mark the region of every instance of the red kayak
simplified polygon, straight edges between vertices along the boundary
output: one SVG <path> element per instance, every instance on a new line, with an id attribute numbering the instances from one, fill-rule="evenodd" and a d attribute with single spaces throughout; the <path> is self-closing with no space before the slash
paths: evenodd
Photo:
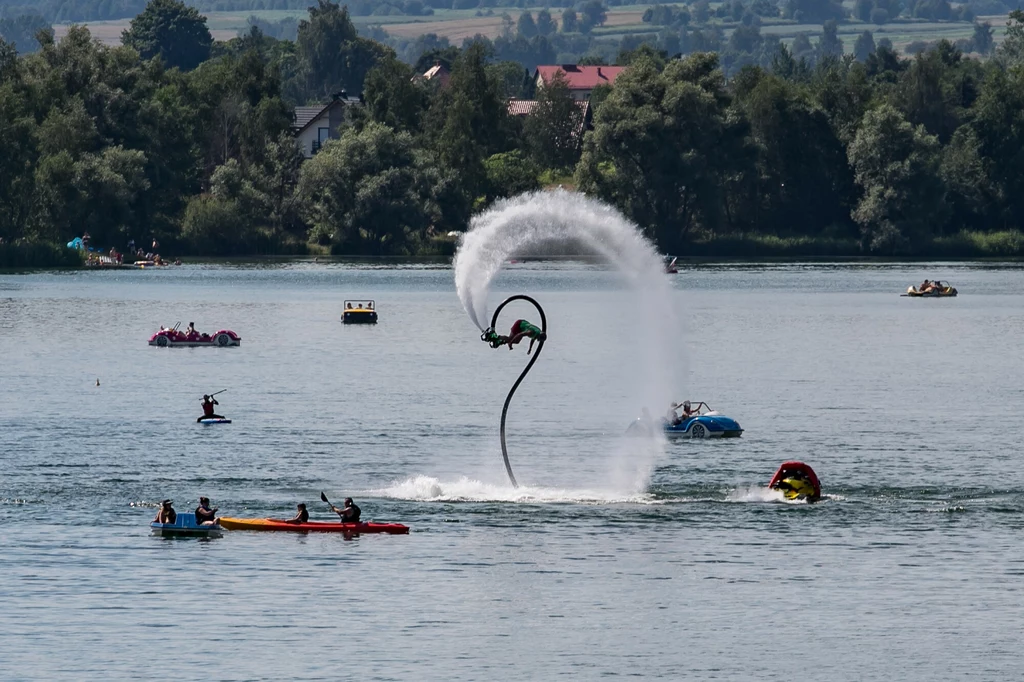
<path id="1" fill-rule="evenodd" d="M 336 532 L 356 534 L 367 533 L 409 534 L 409 527 L 402 524 L 392 523 L 338 523 L 324 522 L 288 523 L 280 519 L 248 519 L 221 517 L 219 521 L 222 528 L 230 530 L 287 531 L 296 532 Z"/>

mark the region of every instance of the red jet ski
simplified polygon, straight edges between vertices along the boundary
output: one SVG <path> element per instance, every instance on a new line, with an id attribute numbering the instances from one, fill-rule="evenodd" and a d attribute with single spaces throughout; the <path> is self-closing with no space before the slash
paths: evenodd
<path id="1" fill-rule="evenodd" d="M 812 503 L 820 500 L 821 496 L 820 482 L 812 468 L 803 462 L 795 461 L 787 461 L 781 465 L 769 483 L 769 488 L 782 491 L 785 497 L 792 500 L 805 500 Z"/>

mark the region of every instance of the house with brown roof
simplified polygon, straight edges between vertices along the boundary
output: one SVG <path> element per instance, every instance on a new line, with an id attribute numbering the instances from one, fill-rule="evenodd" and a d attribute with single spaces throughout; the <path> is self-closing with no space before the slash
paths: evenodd
<path id="1" fill-rule="evenodd" d="M 292 128 L 297 143 L 305 158 L 312 158 L 329 139 L 339 139 L 341 127 L 345 119 L 345 107 L 360 104 L 360 98 L 348 97 L 347 93 L 343 91 L 334 95 L 329 103 L 310 106 L 295 107 Z"/>
<path id="2" fill-rule="evenodd" d="M 627 67 L 613 66 L 597 66 L 565 64 L 561 65 L 544 65 L 538 66 L 535 72 L 534 80 L 538 90 L 544 87 L 546 83 L 550 83 L 557 73 L 561 73 L 565 80 L 574 99 L 579 100 L 588 100 L 594 88 L 600 85 L 612 85 L 618 76 Z"/>
<path id="3" fill-rule="evenodd" d="M 573 133 L 574 137 L 581 141 L 583 133 L 592 127 L 592 108 L 588 100 L 576 100 L 575 103 L 581 114 L 577 126 Z M 508 115 L 526 118 L 533 114 L 538 105 L 538 100 L 509 99 L 508 104 Z"/>

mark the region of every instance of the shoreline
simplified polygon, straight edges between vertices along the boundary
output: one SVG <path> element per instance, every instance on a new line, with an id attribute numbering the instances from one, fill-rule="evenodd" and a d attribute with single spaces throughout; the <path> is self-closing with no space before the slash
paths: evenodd
<path id="1" fill-rule="evenodd" d="M 954 262 L 1024 262 L 1024 231 L 1009 230 L 996 232 L 964 232 L 934 239 L 912 253 L 890 254 L 863 253 L 857 240 L 826 238 L 781 238 L 769 235 L 740 234 L 678 244 L 660 251 L 677 259 L 678 264 L 753 263 L 885 263 Z M 453 240 L 440 249 L 435 248 L 426 253 L 402 255 L 326 254 L 319 253 L 243 254 L 228 256 L 209 256 L 180 254 L 186 264 L 229 264 L 285 262 L 391 264 L 451 264 L 459 243 Z M 163 268 L 139 268 L 127 263 L 120 267 L 89 266 L 82 261 L 81 254 L 63 246 L 37 242 L 28 244 L 0 246 L 0 272 L 17 272 L 37 270 L 74 270 L 91 269 L 146 270 Z M 520 261 L 600 261 L 598 257 L 586 254 L 568 254 L 552 251 L 548 253 L 523 254 L 515 258 Z"/>
<path id="2" fill-rule="evenodd" d="M 872 266 L 936 263 L 992 265 L 1001 264 L 1024 265 L 1024 256 L 949 257 L 941 255 L 892 257 L 838 255 L 834 256 L 741 256 L 735 257 L 677 256 L 677 264 L 683 269 L 702 266 L 729 265 L 777 265 L 792 264 L 853 266 L 858 265 Z M 287 255 L 261 255 L 230 257 L 199 257 L 185 261 L 181 265 L 234 266 L 297 263 L 335 265 L 341 264 L 391 266 L 434 266 L 439 269 L 452 268 L 451 258 L 431 256 L 416 257 L 386 256 L 344 256 L 318 257 Z M 143 272 L 168 269 L 173 270 L 182 266 L 138 267 L 127 265 L 116 267 L 103 267 L 63 265 L 0 266 L 0 274 L 28 274 L 37 272 L 128 271 Z M 525 255 L 515 259 L 518 263 L 563 262 L 598 264 L 602 262 L 600 258 L 582 255 L 567 256 Z"/>

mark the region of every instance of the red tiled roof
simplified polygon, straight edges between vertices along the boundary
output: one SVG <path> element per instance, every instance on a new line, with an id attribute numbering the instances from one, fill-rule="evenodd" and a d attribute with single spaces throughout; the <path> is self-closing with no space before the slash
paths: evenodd
<path id="1" fill-rule="evenodd" d="M 601 84 L 612 85 L 617 76 L 627 67 L 611 66 L 588 66 L 568 64 L 564 65 L 543 65 L 537 67 L 537 72 L 545 83 L 550 81 L 558 71 L 562 72 L 571 90 L 589 90 Z"/>

